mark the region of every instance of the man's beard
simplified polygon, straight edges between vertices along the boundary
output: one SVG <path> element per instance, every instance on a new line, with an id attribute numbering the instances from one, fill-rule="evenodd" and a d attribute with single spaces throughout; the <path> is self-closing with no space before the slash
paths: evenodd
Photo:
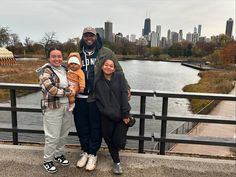
<path id="1" fill-rule="evenodd" d="M 95 48 L 96 46 L 96 41 L 91 45 L 87 45 L 84 41 L 84 48 L 90 50 Z"/>

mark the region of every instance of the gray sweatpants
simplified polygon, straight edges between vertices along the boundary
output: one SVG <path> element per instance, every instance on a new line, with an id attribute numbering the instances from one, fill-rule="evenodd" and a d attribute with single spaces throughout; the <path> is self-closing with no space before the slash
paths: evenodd
<path id="1" fill-rule="evenodd" d="M 44 130 L 45 136 L 44 159 L 45 163 L 53 160 L 54 158 L 59 156 L 64 155 L 64 147 L 66 143 L 66 137 L 67 137 L 72 124 L 72 113 L 68 111 L 68 108 L 69 104 L 61 104 L 61 108 L 55 109 L 46 109 L 43 119 Z"/>

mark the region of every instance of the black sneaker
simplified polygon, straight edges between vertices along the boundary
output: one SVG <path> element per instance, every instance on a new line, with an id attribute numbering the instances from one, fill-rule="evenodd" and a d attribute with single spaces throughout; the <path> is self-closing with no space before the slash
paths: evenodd
<path id="1" fill-rule="evenodd" d="M 65 166 L 69 165 L 69 161 L 66 159 L 64 155 L 62 155 L 58 157 L 55 157 L 54 161 L 55 159 L 55 162 L 61 163 L 60 164 Z"/>
<path id="2" fill-rule="evenodd" d="M 48 162 L 44 162 L 43 166 L 46 170 L 46 171 L 50 173 L 54 173 L 58 171 L 57 170 L 52 161 Z"/>

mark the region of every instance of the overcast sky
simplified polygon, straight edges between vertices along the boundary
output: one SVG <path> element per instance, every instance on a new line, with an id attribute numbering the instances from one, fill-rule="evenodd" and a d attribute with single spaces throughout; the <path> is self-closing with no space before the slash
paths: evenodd
<path id="1" fill-rule="evenodd" d="M 104 27 L 104 22 L 108 20 L 113 23 L 113 33 L 121 32 L 125 36 L 134 33 L 138 37 L 140 37 L 146 16 L 151 17 L 151 30 L 155 30 L 157 25 L 161 25 L 162 29 L 161 36 L 166 36 L 168 28 L 169 30 L 178 32 L 182 28 L 184 35 L 184 39 L 187 32 L 193 32 L 193 28 L 199 24 L 202 24 L 202 35 L 209 37 L 212 35 L 217 35 L 225 32 L 226 21 L 231 17 L 234 21 L 234 29 L 235 27 L 235 0 L 0 0 L 0 26 L 5 27 L 9 27 L 11 33 L 15 33 L 19 35 L 21 41 L 24 41 L 25 37 L 29 37 L 36 42 L 42 39 L 46 31 L 47 32 L 56 32 L 56 36 L 59 41 L 64 42 L 69 38 L 80 37 L 83 29 L 85 26 Z"/>

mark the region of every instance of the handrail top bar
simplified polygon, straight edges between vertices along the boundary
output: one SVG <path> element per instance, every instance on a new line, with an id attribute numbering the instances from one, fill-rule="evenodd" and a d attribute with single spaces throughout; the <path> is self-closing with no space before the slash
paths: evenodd
<path id="1" fill-rule="evenodd" d="M 3 89 L 28 89 L 39 90 L 41 89 L 39 85 L 40 84 L 29 84 L 13 83 L 0 83 L 0 88 Z"/>
<path id="2" fill-rule="evenodd" d="M 205 93 L 197 92 L 199 93 L 193 92 L 183 92 L 179 93 L 175 92 L 167 92 L 159 91 L 155 91 L 155 95 L 158 97 L 162 97 L 177 98 L 185 98 L 198 99 L 196 98 L 203 99 L 212 99 L 217 100 L 217 99 L 221 100 L 222 99 L 230 101 L 236 101 L 236 95 L 228 94 L 223 94 L 209 93 Z"/>
<path id="3" fill-rule="evenodd" d="M 151 90 L 145 90 L 131 89 L 131 91 L 132 95 L 143 96 L 154 96 L 155 95 L 155 91 Z"/>
<path id="4" fill-rule="evenodd" d="M 236 97 L 235 95 L 227 94 L 219 94 L 209 93 L 205 93 L 181 92 L 167 92 L 155 90 L 143 90 L 131 89 L 131 91 L 132 95 L 141 96 L 152 96 L 163 97 L 176 98 L 180 98 L 203 99 L 221 100 L 236 101 Z M 17 89 L 36 90 L 41 90 L 39 84 L 29 84 L 11 83 L 0 83 L 0 89 Z"/>

